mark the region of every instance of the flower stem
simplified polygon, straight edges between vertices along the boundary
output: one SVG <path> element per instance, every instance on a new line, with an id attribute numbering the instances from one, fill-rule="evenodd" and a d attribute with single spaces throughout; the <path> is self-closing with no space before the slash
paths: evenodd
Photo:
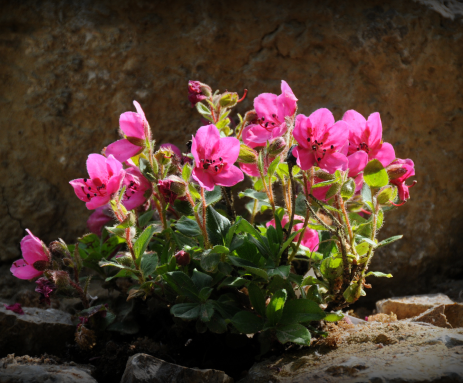
<path id="1" fill-rule="evenodd" d="M 207 205 L 205 197 L 205 191 L 203 187 L 201 187 L 201 195 L 203 211 L 202 211 L 203 231 L 204 238 L 205 242 L 205 247 L 208 248 L 210 247 L 207 231 L 206 224 L 206 213 Z"/>
<path id="2" fill-rule="evenodd" d="M 250 221 L 251 225 L 255 225 L 254 224 L 255 217 L 257 213 L 258 202 L 255 198 L 253 208 Z"/>

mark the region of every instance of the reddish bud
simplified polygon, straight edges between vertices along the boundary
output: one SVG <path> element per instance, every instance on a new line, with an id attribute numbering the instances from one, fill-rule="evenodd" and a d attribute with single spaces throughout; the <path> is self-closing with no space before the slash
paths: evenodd
<path id="1" fill-rule="evenodd" d="M 283 152 L 286 147 L 286 143 L 284 139 L 281 137 L 277 137 L 270 142 L 268 150 L 268 153 L 275 156 Z"/>
<path id="2" fill-rule="evenodd" d="M 189 253 L 188 253 L 183 250 L 181 250 L 175 254 L 176 261 L 179 266 L 185 266 L 189 264 L 190 262 L 190 257 Z"/>
<path id="3" fill-rule="evenodd" d="M 204 84 L 198 81 L 189 81 L 188 86 L 188 98 L 190 102 L 192 107 L 193 107 L 199 102 L 206 99 L 212 95 L 212 89 L 206 84 Z"/>

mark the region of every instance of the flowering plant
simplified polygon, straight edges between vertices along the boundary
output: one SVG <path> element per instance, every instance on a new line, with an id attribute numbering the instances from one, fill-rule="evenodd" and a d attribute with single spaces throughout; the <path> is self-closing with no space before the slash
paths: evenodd
<path id="1" fill-rule="evenodd" d="M 220 93 L 197 81 L 189 81 L 187 98 L 208 124 L 199 128 L 183 152 L 171 143 L 157 148 L 147 119 L 140 105 L 134 102 L 137 112 L 125 112 L 120 116 L 121 139 L 96 154 L 89 155 L 87 162 L 88 177 L 69 181 L 77 196 L 93 213 L 87 222 L 92 234 L 86 234 L 71 246 L 60 240 L 47 247 L 29 231 L 21 243 L 23 259 L 14 262 L 10 270 L 17 278 L 30 279 L 39 277 L 37 290 L 47 302 L 54 293 L 77 294 L 84 305 L 75 339 L 83 346 L 90 344 L 95 330 L 122 328 L 108 305 L 98 304 L 88 293 L 89 278 L 80 278 L 82 267 L 92 269 L 96 277 L 113 284 L 119 277 L 130 280 L 127 301 L 156 297 L 170 307 L 171 315 L 187 321 L 196 321 L 197 331 L 257 333 L 264 352 L 272 340 L 309 346 L 312 334 L 324 335 L 315 324 L 320 321 L 339 321 L 343 316 L 341 310 L 359 299 L 370 285 L 365 282 L 366 276 L 387 277 L 392 275 L 368 270 L 376 249 L 400 239 L 400 235 L 379 241 L 377 235 L 384 222 L 384 213 L 405 203 L 411 197 L 405 181 L 415 174 L 413 161 L 396 158 L 392 145 L 382 141 L 382 126 L 379 112 L 366 118 L 350 109 L 338 123 L 328 109 L 319 109 L 307 116 L 298 113 L 297 99 L 287 83 L 282 81 L 280 95 L 264 93 L 254 99 L 254 109 L 242 116 L 233 131 L 229 112 L 244 98 L 233 92 Z M 245 173 L 254 187 L 238 192 L 239 198 L 246 199 L 247 218 L 236 214 L 234 186 L 244 180 Z"/>

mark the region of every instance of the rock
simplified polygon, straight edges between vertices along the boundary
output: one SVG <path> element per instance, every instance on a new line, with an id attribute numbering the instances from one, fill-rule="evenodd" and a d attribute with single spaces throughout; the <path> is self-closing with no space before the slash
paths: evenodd
<path id="1" fill-rule="evenodd" d="M 449 329 L 400 321 L 392 323 L 369 322 L 364 325 L 347 330 L 337 348 L 331 348 L 315 346 L 297 351 L 290 352 L 272 361 L 267 360 L 256 364 L 250 369 L 247 376 L 237 383 L 287 383 L 291 382 L 306 383 L 369 382 L 373 383 L 380 382 L 426 383 L 459 382 L 463 381 L 463 331 L 456 329 Z"/>
<path id="2" fill-rule="evenodd" d="M 396 314 L 398 320 L 414 317 L 424 312 L 434 306 L 445 304 L 454 304 L 446 295 L 440 294 L 429 294 L 427 295 L 420 295 L 400 297 L 396 297 L 383 300 L 377 302 L 376 306 L 378 313 L 390 314 L 391 312 Z"/>
<path id="3" fill-rule="evenodd" d="M 445 310 L 445 305 L 439 305 L 432 307 L 423 313 L 411 319 L 411 322 L 418 322 L 429 323 L 435 326 L 447 328 L 453 328 L 448 321 L 444 312 Z"/>
<path id="4" fill-rule="evenodd" d="M 328 107 L 339 120 L 346 110 L 354 108 L 366 116 L 376 111 L 381 113 L 385 141 L 393 144 L 399 158 L 414 158 L 418 183 L 411 191 L 411 200 L 403 207 L 388 213 L 380 239 L 403 233 L 405 238 L 379 250 L 370 269 L 394 274 L 392 279 L 368 277 L 374 287 L 362 301 L 374 302 L 386 296 L 428 292 L 433 278 L 459 279 L 463 271 L 463 260 L 459 237 L 463 228 L 461 188 L 463 177 L 461 151 L 463 80 L 461 75 L 463 23 L 443 16 L 428 6 L 411 1 L 393 0 L 387 2 L 376 0 L 357 1 L 353 7 L 346 2 L 306 2 L 288 0 L 283 8 L 277 0 L 260 3 L 241 1 L 218 4 L 212 0 L 197 2 L 137 2 L 135 6 L 121 0 L 99 1 L 10 0 L 2 3 L 0 38 L 0 57 L 8 57 L 8 65 L 0 65 L 0 175 L 2 182 L 0 190 L 1 260 L 8 263 L 20 257 L 19 242 L 28 228 L 47 243 L 60 237 L 71 242 L 86 232 L 86 220 L 90 213 L 75 195 L 67 181 L 86 176 L 85 161 L 89 153 L 96 153 L 117 138 L 119 113 L 134 109 L 132 99 L 140 102 L 152 127 L 157 144 L 172 142 L 185 150 L 185 143 L 202 123 L 199 116 L 188 104 L 186 87 L 188 79 L 198 79 L 211 85 L 214 89 L 249 90 L 248 96 L 237 108 L 241 114 L 252 107 L 253 98 L 263 92 L 279 92 L 280 79 L 288 81 L 300 101 L 300 112 L 308 115 L 317 108 Z"/>
<path id="5" fill-rule="evenodd" d="M 129 358 L 121 383 L 162 383 L 167 382 L 190 383 L 202 382 L 215 383 L 233 383 L 233 379 L 231 378 L 222 371 L 207 369 L 204 370 L 188 368 L 166 362 L 162 360 L 146 354 L 137 354 Z"/>
<path id="6" fill-rule="evenodd" d="M 463 327 L 463 304 L 460 304 L 457 303 L 453 304 L 449 304 L 451 305 L 446 304 L 445 307 L 444 313 L 449 323 L 453 328 L 462 327 Z"/>
<path id="7" fill-rule="evenodd" d="M 86 366 L 53 364 L 53 361 L 49 362 L 51 364 L 44 364 L 42 359 L 35 358 L 31 358 L 27 356 L 16 358 L 11 354 L 6 358 L 0 359 L 0 383 L 47 383 L 51 382 L 56 383 L 94 383 L 98 382 L 91 376 L 92 366 Z"/>
<path id="8" fill-rule="evenodd" d="M 0 357 L 13 353 L 21 355 L 39 355 L 45 352 L 54 354 L 58 354 L 64 350 L 67 342 L 72 344 L 76 327 L 72 323 L 70 314 L 54 309 L 45 309 L 23 307 L 24 315 L 17 314 L 9 310 L 5 310 L 4 304 L 0 302 Z"/>

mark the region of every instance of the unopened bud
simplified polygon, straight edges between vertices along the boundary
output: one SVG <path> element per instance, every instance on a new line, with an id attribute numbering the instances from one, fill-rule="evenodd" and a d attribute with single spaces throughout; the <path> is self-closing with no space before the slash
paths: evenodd
<path id="1" fill-rule="evenodd" d="M 133 261 L 132 256 L 126 253 L 120 253 L 116 255 L 115 260 L 118 264 L 129 267 L 132 267 L 133 265 Z"/>
<path id="2" fill-rule="evenodd" d="M 394 187 L 389 185 L 381 189 L 376 197 L 377 201 L 380 205 L 384 205 L 388 204 L 396 198 L 397 194 L 397 189 Z"/>
<path id="3" fill-rule="evenodd" d="M 350 199 L 354 194 L 355 193 L 356 185 L 354 179 L 350 178 L 342 185 L 340 194 L 343 199 L 346 200 Z"/>
<path id="4" fill-rule="evenodd" d="M 42 260 L 41 260 L 34 262 L 33 265 L 34 268 L 39 271 L 43 271 L 49 269 L 50 267 L 50 262 Z"/>
<path id="5" fill-rule="evenodd" d="M 145 139 L 141 139 L 136 137 L 126 136 L 126 139 L 131 143 L 134 145 L 138 146 L 142 148 L 144 148 L 146 145 L 146 141 Z"/>
<path id="6" fill-rule="evenodd" d="M 316 177 L 324 181 L 328 181 L 333 180 L 337 177 L 333 174 L 331 174 L 325 171 L 320 169 L 321 170 L 318 170 L 314 173 L 315 177 Z"/>
<path id="7" fill-rule="evenodd" d="M 192 107 L 193 107 L 199 102 L 211 96 L 212 92 L 212 89 L 206 84 L 204 84 L 198 81 L 189 81 L 188 84 L 188 98 L 190 102 Z"/>
<path id="8" fill-rule="evenodd" d="M 284 151 L 285 147 L 286 149 L 286 144 L 285 140 L 281 137 L 277 137 L 270 142 L 268 149 L 268 153 L 271 155 L 277 155 Z"/>
<path id="9" fill-rule="evenodd" d="M 211 97 L 212 95 L 212 88 L 208 85 L 204 83 L 200 83 L 200 90 L 203 95 L 207 97 Z"/>
<path id="10" fill-rule="evenodd" d="M 53 282 L 57 287 L 59 289 L 65 289 L 69 288 L 70 284 L 70 279 L 69 275 L 66 271 L 58 270 L 54 270 L 50 272 L 51 276 L 52 276 Z"/>
<path id="11" fill-rule="evenodd" d="M 250 123 L 254 122 L 258 120 L 258 116 L 255 110 L 251 110 L 247 112 L 246 113 L 244 118 L 244 122 L 250 122 Z"/>
<path id="12" fill-rule="evenodd" d="M 53 256 L 57 257 L 70 256 L 69 251 L 65 243 L 61 240 L 59 241 L 54 241 L 50 243 L 49 248 Z"/>
<path id="13" fill-rule="evenodd" d="M 181 266 L 185 266 L 189 264 L 190 262 L 190 257 L 189 253 L 188 253 L 183 250 L 181 250 L 175 254 L 176 261 L 177 265 Z"/>
<path id="14" fill-rule="evenodd" d="M 257 162 L 257 158 L 258 158 L 257 152 L 248 146 L 244 144 L 240 144 L 240 150 L 239 154 L 238 159 L 237 161 L 241 163 L 254 164 Z"/>
<path id="15" fill-rule="evenodd" d="M 219 103 L 221 107 L 232 107 L 236 105 L 238 101 L 239 97 L 237 93 L 233 92 L 225 92 L 221 97 Z"/>
<path id="16" fill-rule="evenodd" d="M 328 200 L 334 196 L 340 191 L 341 187 L 342 186 L 338 183 L 335 183 L 331 185 L 327 193 L 326 194 L 326 200 Z"/>
<path id="17" fill-rule="evenodd" d="M 401 177 L 407 173 L 408 169 L 402 164 L 395 164 L 388 166 L 386 169 L 390 180 L 396 179 Z"/>

